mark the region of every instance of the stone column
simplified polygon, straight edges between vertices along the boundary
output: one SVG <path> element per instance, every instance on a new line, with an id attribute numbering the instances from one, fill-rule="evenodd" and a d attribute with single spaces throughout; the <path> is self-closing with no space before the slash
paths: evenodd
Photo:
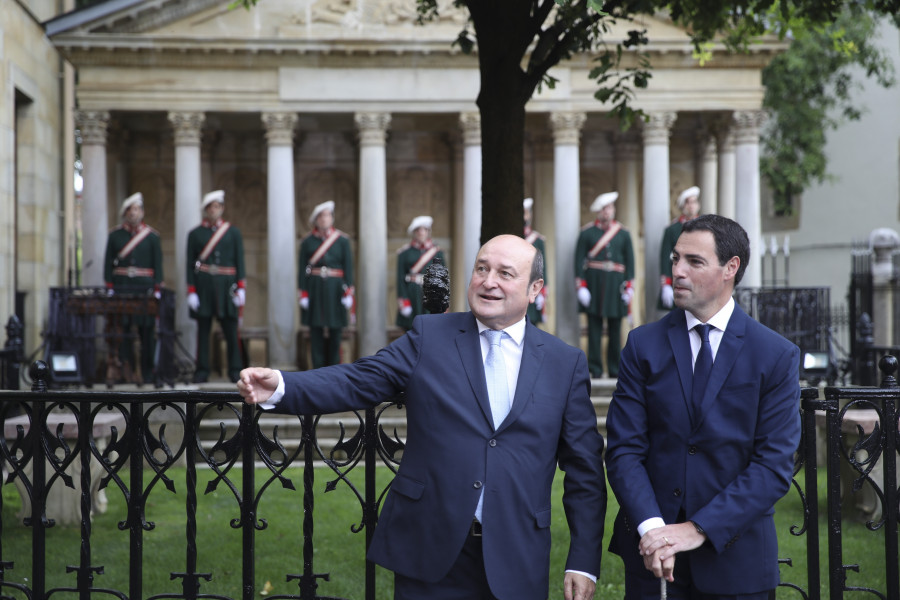
<path id="1" fill-rule="evenodd" d="M 87 286 L 104 286 L 104 260 L 107 237 L 110 225 L 108 209 L 107 170 L 107 132 L 110 114 L 106 111 L 77 111 L 76 118 L 82 137 L 81 159 L 83 164 L 82 221 L 82 269 L 81 284 Z"/>
<path id="2" fill-rule="evenodd" d="M 646 321 L 654 320 L 656 301 L 659 291 L 658 281 L 660 272 L 659 255 L 663 232 L 670 222 L 670 182 L 669 139 L 672 127 L 677 117 L 676 112 L 658 112 L 649 114 L 649 121 L 645 122 L 642 130 L 644 149 L 643 173 L 644 271 L 645 282 L 643 298 L 646 309 Z"/>
<path id="3" fill-rule="evenodd" d="M 615 139 L 616 173 L 616 188 L 619 193 L 619 197 L 617 201 L 616 218 L 628 228 L 631 234 L 635 253 L 635 265 L 642 265 L 644 260 L 643 245 L 643 230 L 638 209 L 640 205 L 640 168 L 641 146 L 637 137 L 632 134 L 616 134 Z M 637 296 L 633 299 L 632 314 L 635 318 L 636 324 L 644 322 L 638 317 L 644 313 L 643 298 Z M 645 288 L 648 280 L 644 273 L 640 269 L 636 269 L 636 277 L 637 283 Z"/>
<path id="4" fill-rule="evenodd" d="M 580 131 L 586 119 L 586 114 L 579 112 L 557 112 L 549 115 L 554 141 L 554 206 L 555 218 L 554 235 L 556 243 L 555 268 L 557 285 L 553 291 L 556 310 L 556 335 L 568 344 L 580 347 L 580 323 L 574 286 L 575 270 L 575 254 L 580 222 L 580 160 L 579 145 Z"/>
<path id="5" fill-rule="evenodd" d="M 894 330 L 893 319 L 893 296 L 892 282 L 894 277 L 893 260 L 893 254 L 900 245 L 900 234 L 890 228 L 880 228 L 872 231 L 869 236 L 869 245 L 873 252 L 872 272 L 873 284 L 873 309 L 872 320 L 874 325 L 873 332 L 873 343 L 878 346 L 888 346 L 897 343 L 891 337 Z"/>
<path id="6" fill-rule="evenodd" d="M 749 237 L 751 249 L 751 258 L 740 284 L 749 287 L 759 287 L 761 283 L 761 210 L 759 156 L 759 141 L 760 129 L 766 118 L 766 112 L 760 110 L 736 112 L 734 116 L 736 173 L 735 178 L 736 221 L 742 225 Z"/>
<path id="7" fill-rule="evenodd" d="M 173 127 L 175 146 L 175 226 L 174 239 L 176 274 L 176 304 L 175 321 L 176 331 L 180 333 L 180 340 L 185 349 L 194 357 L 196 351 L 196 322 L 189 317 L 186 301 L 187 291 L 186 273 L 188 233 L 201 221 L 201 165 L 200 154 L 201 130 L 206 117 L 203 112 L 169 112 L 168 118 Z"/>
<path id="8" fill-rule="evenodd" d="M 698 133 L 697 146 L 700 167 L 699 180 L 698 184 L 701 189 L 701 214 L 712 214 L 718 211 L 718 162 L 716 138 L 705 128 Z"/>
<path id="9" fill-rule="evenodd" d="M 294 128 L 298 119 L 294 112 L 279 113 L 264 113 L 260 116 L 265 127 L 268 146 L 267 213 L 268 300 L 267 304 L 268 326 L 268 363 L 275 368 L 289 369 L 296 365 L 296 355 L 294 319 L 296 308 L 297 268 L 297 252 L 295 222 L 295 195 L 293 153 L 293 142 Z"/>
<path id="10" fill-rule="evenodd" d="M 734 132 L 730 120 L 720 122 L 716 130 L 716 144 L 718 152 L 718 174 L 717 189 L 718 193 L 717 214 L 734 219 L 736 215 L 735 198 L 735 171 L 736 167 L 735 158 Z"/>
<path id="11" fill-rule="evenodd" d="M 480 245 L 482 218 L 482 153 L 480 112 L 469 112 L 460 114 L 460 126 L 462 130 L 464 147 L 463 154 L 464 171 L 463 180 L 463 263 L 455 269 L 457 276 L 452 279 L 452 287 L 462 285 L 467 289 L 471 273 Z"/>
<path id="12" fill-rule="evenodd" d="M 387 214 L 386 181 L 386 133 L 391 121 L 390 113 L 356 113 L 355 118 L 360 146 L 360 161 L 358 275 L 356 279 L 359 346 L 360 356 L 372 355 L 387 344 Z"/>

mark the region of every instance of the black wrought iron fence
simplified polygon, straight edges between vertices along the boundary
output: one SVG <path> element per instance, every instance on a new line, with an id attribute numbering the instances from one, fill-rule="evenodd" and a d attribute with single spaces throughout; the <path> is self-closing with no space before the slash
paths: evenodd
<path id="1" fill-rule="evenodd" d="M 18 483 L 27 506 L 25 525 L 31 529 L 31 572 L 25 577 L 11 578 L 23 556 L 11 556 L 3 544 L 3 531 L 14 524 L 0 520 L 0 597 L 44 600 L 64 592 L 84 600 L 105 595 L 123 599 L 156 598 L 254 598 L 261 585 L 257 575 L 257 534 L 269 527 L 260 505 L 273 488 L 295 486 L 285 472 L 291 466 L 302 468 L 302 545 L 296 571 L 281 574 L 297 591 L 268 598 L 321 599 L 323 573 L 316 563 L 316 554 L 314 464 L 326 465 L 330 488 L 345 485 L 358 500 L 361 518 L 351 526 L 360 533 L 360 548 L 368 545 L 388 483 L 376 483 L 376 468 L 397 469 L 405 445 L 390 419 L 402 405 L 402 398 L 366 412 L 348 414 L 341 422 L 335 443 L 321 445 L 323 421 L 319 416 L 296 417 L 302 432 L 296 448 L 290 448 L 276 426 L 264 425 L 263 411 L 241 403 L 235 393 L 172 390 L 134 393 L 43 390 L 47 375 L 43 366 L 31 373 L 38 388 L 31 392 L 0 392 L 0 459 L 6 472 L 4 484 Z M 826 586 L 831 600 L 859 590 L 881 599 L 899 599 L 897 458 L 899 389 L 896 378 L 897 360 L 891 355 L 881 359 L 882 387 L 826 387 L 823 400 L 818 388 L 803 388 L 800 409 L 804 432 L 796 458 L 792 491 L 802 502 L 804 519 L 779 535 L 805 536 L 806 556 L 780 559 L 787 564 L 806 562 L 806 584 L 783 583 L 785 597 L 819 600 Z M 198 562 L 198 496 L 220 488 L 235 498 L 236 515 L 215 517 L 241 534 L 241 563 L 216 566 L 241 572 L 241 587 L 230 594 L 208 593 L 208 581 L 218 575 Z M 173 588 L 163 593 L 146 594 L 142 574 L 152 558 L 145 555 L 145 542 L 155 524 L 146 518 L 151 491 L 162 488 L 178 493 L 184 504 L 184 545 L 171 550 L 184 557 L 183 568 L 170 574 Z M 118 528 L 128 534 L 128 589 L 104 588 L 101 565 L 95 561 L 91 512 L 101 488 L 124 497 L 128 509 Z M 77 563 L 67 566 L 72 586 L 48 585 L 54 523 L 49 517 L 53 490 L 69 486 L 76 490 L 75 520 L 80 534 Z M 875 543 L 884 545 L 884 563 L 844 564 L 841 528 L 854 491 L 870 491 L 867 526 Z M 364 598 L 375 599 L 376 569 L 366 562 Z M 859 584 L 872 572 L 885 573 L 886 589 L 873 589 Z M 183 465 L 187 476 L 182 490 L 170 476 L 175 465 Z M 202 491 L 198 482 L 199 469 L 208 469 L 212 477 Z M 824 469 L 826 484 L 825 498 L 821 498 L 816 482 Z M 352 471 L 363 471 L 363 486 L 350 482 Z M 204 440 L 204 426 L 211 426 L 218 434 Z M 827 546 L 820 547 L 820 531 L 827 531 Z M 820 577 L 820 565 L 827 564 L 827 578 Z M 272 519 L 293 519 L 291 515 L 273 515 Z"/>

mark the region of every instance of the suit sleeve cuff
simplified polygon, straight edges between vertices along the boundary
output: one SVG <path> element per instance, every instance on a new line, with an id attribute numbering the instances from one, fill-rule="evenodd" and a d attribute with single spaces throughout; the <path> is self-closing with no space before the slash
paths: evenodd
<path id="1" fill-rule="evenodd" d="M 581 575 L 590 579 L 591 579 L 592 582 L 596 583 L 597 579 L 597 577 L 596 576 L 586 572 L 576 570 L 568 569 L 564 572 L 569 573 L 573 573 Z"/>
<path id="2" fill-rule="evenodd" d="M 644 521 L 638 525 L 638 531 L 640 538 L 649 531 L 653 529 L 665 526 L 665 521 L 660 517 L 653 517 Z"/>
<path id="3" fill-rule="evenodd" d="M 261 403 L 258 405 L 261 409 L 266 410 L 274 409 L 281 400 L 285 394 L 285 384 L 283 376 L 280 370 L 275 370 L 278 376 L 279 381 L 277 386 L 271 397 L 265 402 Z"/>

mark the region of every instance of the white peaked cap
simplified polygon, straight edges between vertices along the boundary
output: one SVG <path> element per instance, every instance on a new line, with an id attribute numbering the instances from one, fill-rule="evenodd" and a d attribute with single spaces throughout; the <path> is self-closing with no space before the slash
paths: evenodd
<path id="1" fill-rule="evenodd" d="M 607 205 L 612 203 L 616 201 L 618 197 L 618 192 L 609 192 L 600 195 L 596 197 L 590 208 L 590 212 L 597 212 Z"/>
<path id="2" fill-rule="evenodd" d="M 122 218 L 130 207 L 135 205 L 139 205 L 143 207 L 143 198 L 142 193 L 138 192 L 126 198 L 123 202 L 120 211 L 120 215 Z"/>
<path id="3" fill-rule="evenodd" d="M 700 193 L 700 188 L 696 186 L 693 186 L 682 191 L 678 197 L 677 202 L 679 209 L 683 208 L 685 203 L 688 198 L 693 197 L 699 197 Z"/>
<path id="4" fill-rule="evenodd" d="M 216 201 L 224 204 L 224 197 L 225 195 L 224 190 L 218 190 L 207 193 L 204 197 L 201 205 L 201 209 L 205 209 L 206 206 L 212 202 Z"/>
<path id="5" fill-rule="evenodd" d="M 407 234 L 412 235 L 417 228 L 421 227 L 432 228 L 433 222 L 433 217 L 425 215 L 421 215 L 414 218 L 411 222 L 407 230 Z"/>
<path id="6" fill-rule="evenodd" d="M 523 201 L 523 209 L 530 209 L 532 208 L 534 203 L 534 199 L 532 198 L 525 198 Z"/>
<path id="7" fill-rule="evenodd" d="M 312 211 L 309 218 L 309 224 L 312 225 L 314 224 L 318 215 L 324 211 L 330 211 L 333 215 L 335 205 L 334 201 L 327 201 L 322 203 L 315 206 Z"/>

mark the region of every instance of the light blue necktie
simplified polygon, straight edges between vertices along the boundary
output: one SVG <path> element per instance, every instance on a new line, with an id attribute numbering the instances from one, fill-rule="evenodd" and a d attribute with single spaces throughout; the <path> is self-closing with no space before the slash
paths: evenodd
<path id="1" fill-rule="evenodd" d="M 484 364 L 486 381 L 494 427 L 496 430 L 510 411 L 510 404 L 508 384 L 505 362 L 500 344 L 503 335 L 509 335 L 502 331 L 487 329 L 482 332 L 488 340 L 490 345 Z M 482 515 L 484 495 L 483 487 L 475 512 L 475 518 L 482 523 Z"/>
<path id="2" fill-rule="evenodd" d="M 487 329 L 483 332 L 491 344 L 485 360 L 485 374 L 493 421 L 496 430 L 510 411 L 510 402 L 506 366 L 502 350 L 500 345 L 503 335 L 509 335 L 502 331 Z"/>

